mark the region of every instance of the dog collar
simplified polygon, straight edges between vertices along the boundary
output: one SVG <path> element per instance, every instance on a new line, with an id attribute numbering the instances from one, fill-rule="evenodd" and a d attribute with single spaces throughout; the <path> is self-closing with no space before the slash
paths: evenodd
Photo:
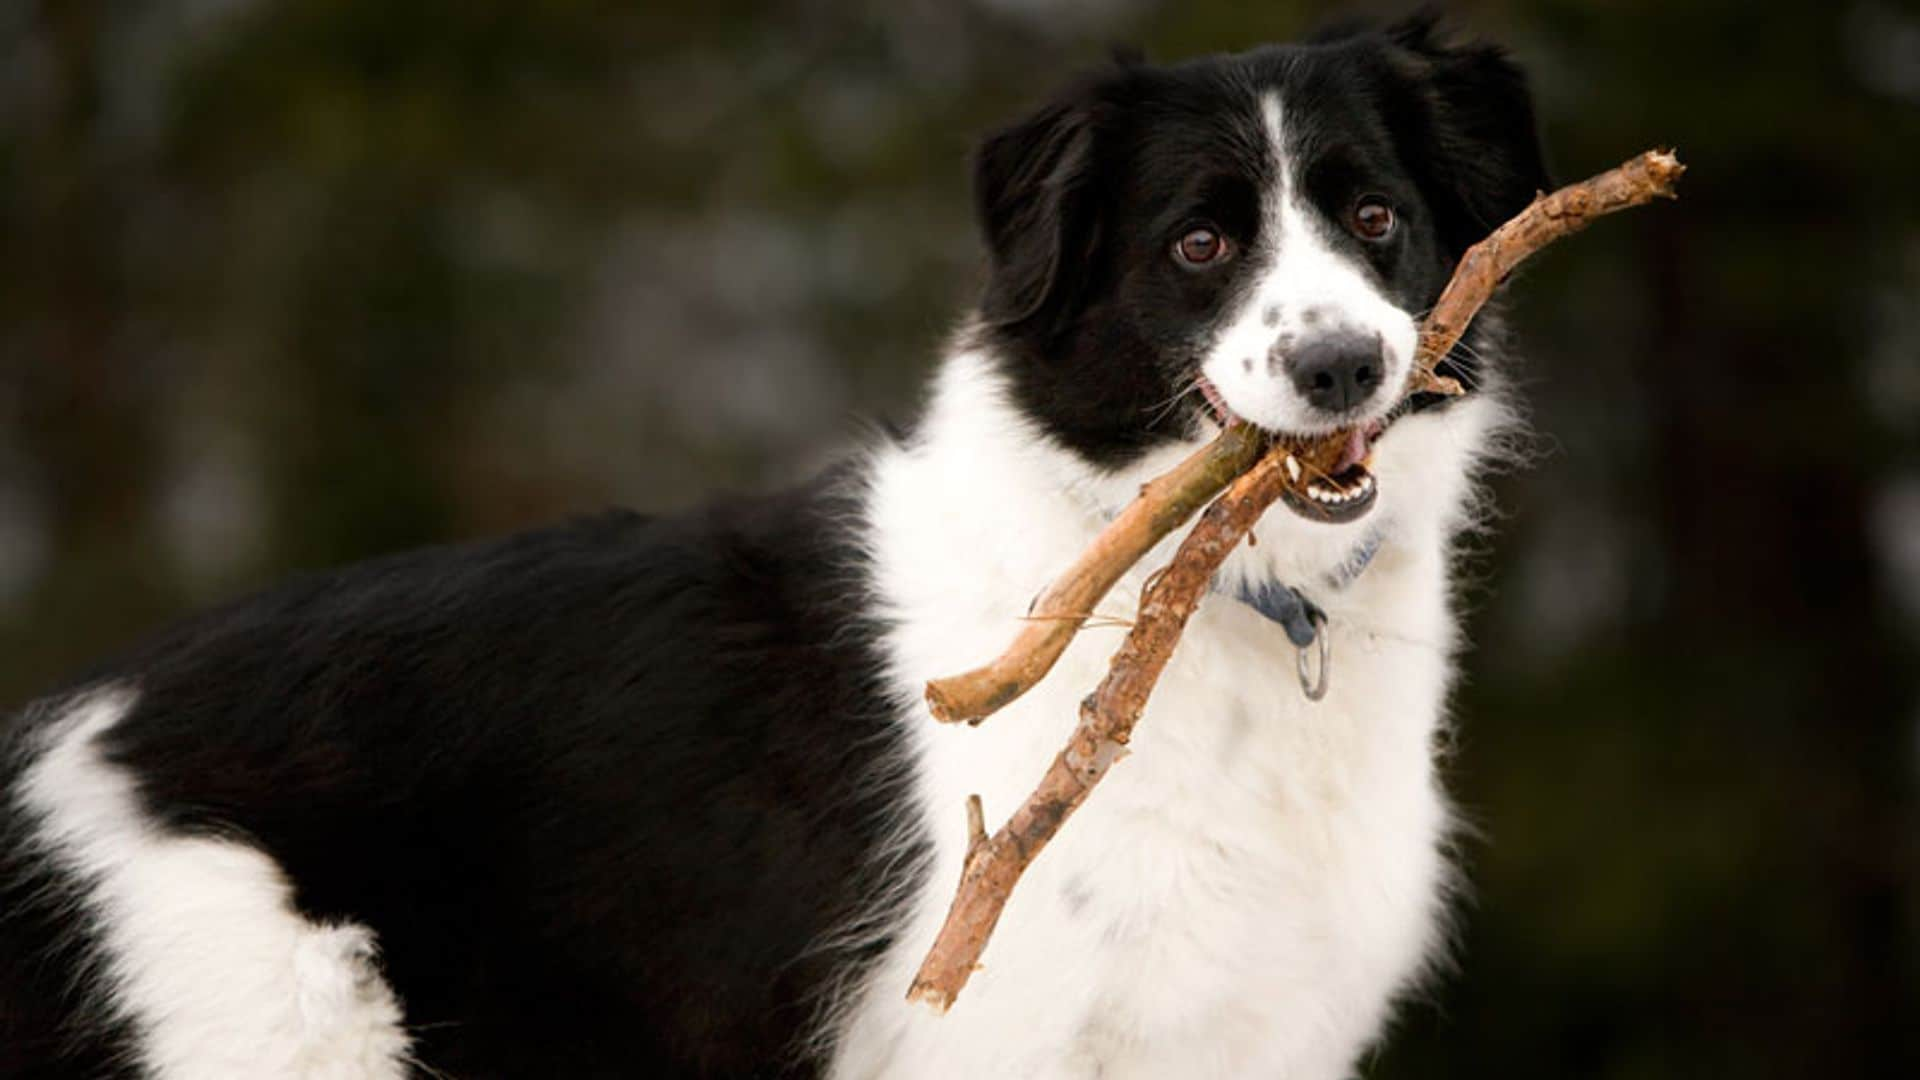
<path id="1" fill-rule="evenodd" d="M 1326 575 L 1325 580 L 1328 587 L 1337 591 L 1350 586 L 1370 565 L 1382 545 L 1383 537 L 1379 529 L 1372 529 L 1341 563 Z"/>
<path id="2" fill-rule="evenodd" d="M 1330 660 L 1330 646 L 1325 629 L 1327 617 L 1324 611 L 1302 592 L 1275 579 L 1239 584 L 1234 597 L 1281 626 L 1298 651 L 1297 668 L 1302 691 L 1309 700 L 1319 701 L 1326 693 Z M 1374 529 L 1323 579 L 1328 588 L 1337 591 L 1348 587 L 1368 568 L 1381 547 L 1382 535 Z M 1318 651 L 1317 675 L 1310 655 Z"/>

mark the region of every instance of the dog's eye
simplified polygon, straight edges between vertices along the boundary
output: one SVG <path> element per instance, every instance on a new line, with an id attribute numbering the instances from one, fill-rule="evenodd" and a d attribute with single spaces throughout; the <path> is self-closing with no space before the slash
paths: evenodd
<path id="1" fill-rule="evenodd" d="M 1360 200 L 1351 212 L 1349 226 L 1356 235 L 1369 240 L 1380 240 L 1390 234 L 1395 226 L 1395 215 L 1390 205 L 1383 199 L 1377 196 L 1368 196 Z"/>
<path id="2" fill-rule="evenodd" d="M 1211 228 L 1199 227 L 1187 231 L 1174 246 L 1174 257 L 1182 263 L 1191 266 L 1201 266 L 1221 260 L 1228 254 L 1229 244 L 1226 238 Z"/>

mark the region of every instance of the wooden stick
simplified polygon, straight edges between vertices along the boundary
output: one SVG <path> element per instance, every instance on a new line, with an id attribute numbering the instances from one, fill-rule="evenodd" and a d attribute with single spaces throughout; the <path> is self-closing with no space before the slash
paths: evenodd
<path id="1" fill-rule="evenodd" d="M 1280 443 L 1264 454 L 1205 511 L 1164 570 L 1147 583 L 1135 621 L 1099 687 L 1082 702 L 1078 725 L 1031 795 L 995 833 L 987 837 L 978 795 L 968 800 L 969 842 L 957 895 L 906 996 L 944 1013 L 970 978 L 1019 877 L 1117 760 L 1123 757 L 1152 690 L 1220 564 L 1291 482 L 1284 462 L 1300 450 Z M 1502 280 L 1530 253 L 1587 225 L 1598 216 L 1672 194 L 1683 168 L 1671 152 L 1654 150 L 1585 182 L 1536 198 L 1527 209 L 1467 252 L 1423 329 L 1413 388 L 1450 390 L 1429 384 L 1433 371 Z M 1096 572 L 1112 585 L 1124 568 L 1108 576 L 1105 567 Z M 1040 668 L 1040 675 L 1065 646 L 1063 641 Z M 1155 492 L 1150 483 L 1141 498 Z M 1325 441 L 1344 442 L 1344 434 Z"/>

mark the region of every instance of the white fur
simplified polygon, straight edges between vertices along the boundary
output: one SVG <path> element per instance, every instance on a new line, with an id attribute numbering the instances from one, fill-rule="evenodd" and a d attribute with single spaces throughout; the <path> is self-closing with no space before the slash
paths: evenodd
<path id="1" fill-rule="evenodd" d="M 1307 203 L 1298 178 L 1290 175 L 1282 111 L 1277 95 L 1269 93 L 1261 101 L 1267 139 L 1278 157 L 1274 183 L 1264 195 L 1262 237 L 1271 237 L 1262 274 L 1207 353 L 1201 369 L 1236 413 L 1265 428 L 1299 434 L 1317 434 L 1380 417 L 1397 401 L 1397 395 L 1379 392 L 1349 417 L 1333 417 L 1309 405 L 1297 391 L 1285 365 L 1285 345 L 1321 333 L 1343 331 L 1380 339 L 1385 363 L 1382 387 L 1400 387 L 1410 371 L 1418 336 L 1416 321 L 1379 292 L 1364 266 L 1330 248 L 1325 235 L 1330 223 Z"/>
<path id="2" fill-rule="evenodd" d="M 917 702 L 924 679 L 982 663 L 1006 644 L 1030 600 L 1139 488 L 1193 446 L 1170 446 L 1118 474 L 1098 471 L 1048 439 L 1011 402 L 991 356 L 961 348 L 947 358 L 920 438 L 877 459 L 868 510 L 894 682 L 918 766 L 913 813 L 937 841 L 929 883 L 911 902 L 899 938 L 843 1011 L 832 1080 L 1239 1078 L 1321 1080 L 1342 1077 L 1383 1026 L 1392 1000 L 1434 955 L 1445 904 L 1447 812 L 1431 766 L 1455 642 L 1446 577 L 1449 541 L 1464 523 L 1473 463 L 1503 414 L 1484 394 L 1395 424 L 1377 444 L 1373 468 L 1381 492 L 1372 513 L 1350 525 L 1315 524 L 1276 508 L 1228 565 L 1224 577 L 1276 579 L 1304 590 L 1330 615 L 1331 690 L 1320 704 L 1304 699 L 1283 629 L 1219 593 L 1203 602 L 1153 695 L 1127 756 L 1027 872 L 965 992 L 944 1018 L 904 1001 L 905 991 L 951 900 L 964 852 L 964 798 L 979 792 L 992 825 L 1014 810 L 1060 748 L 1123 630 L 1085 630 L 1041 685 L 977 728 L 937 725 Z M 1405 378 L 1413 340 L 1379 313 L 1353 269 L 1325 253 L 1285 258 L 1249 311 L 1323 290 L 1342 316 L 1375 320 L 1398 353 L 1394 387 Z M 1099 613 L 1129 619 L 1147 571 L 1166 562 L 1172 538 L 1109 594 Z M 1336 587 L 1336 571 L 1369 536 L 1381 544 L 1364 575 Z M 1233 390 L 1230 374 L 1215 379 L 1243 416 L 1292 416 Z"/>
<path id="3" fill-rule="evenodd" d="M 372 932 L 357 925 L 316 925 L 293 911 L 288 883 L 279 867 L 262 852 L 237 842 L 166 834 L 144 816 L 127 773 L 101 757 L 95 741 L 125 715 L 136 699 L 131 692 L 107 688 L 72 701 L 53 725 L 18 791 L 19 804 L 38 821 L 35 843 L 78 886 L 79 906 L 100 939 L 100 973 L 115 1012 L 131 1021 L 138 1034 L 138 1061 L 155 1080 L 279 1080 L 380 1080 L 404 1076 L 408 1048 L 399 1006 L 376 970 Z"/>

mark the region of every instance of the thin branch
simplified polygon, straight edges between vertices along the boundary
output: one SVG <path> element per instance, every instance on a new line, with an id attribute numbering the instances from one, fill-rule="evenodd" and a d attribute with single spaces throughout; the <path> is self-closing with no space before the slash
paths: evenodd
<path id="1" fill-rule="evenodd" d="M 1601 216 L 1663 198 L 1676 198 L 1675 185 L 1686 170 L 1672 150 L 1650 150 L 1605 173 L 1536 197 L 1530 205 L 1464 254 L 1442 295 L 1422 325 L 1416 362 L 1417 382 L 1413 389 L 1460 394 L 1458 383 L 1433 375 L 1435 366 L 1449 353 L 1485 302 L 1523 260 L 1550 243 L 1582 230 Z"/>

